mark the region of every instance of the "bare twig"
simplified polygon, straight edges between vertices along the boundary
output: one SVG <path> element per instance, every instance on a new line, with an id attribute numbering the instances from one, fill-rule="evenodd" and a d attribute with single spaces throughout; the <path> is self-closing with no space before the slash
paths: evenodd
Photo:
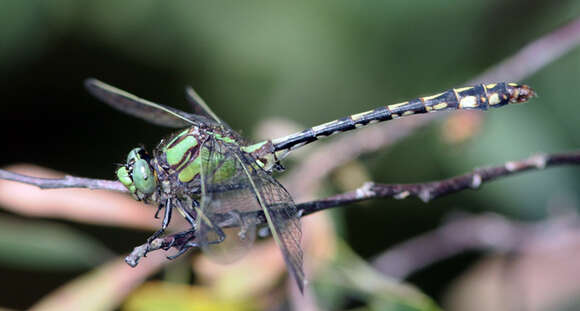
<path id="1" fill-rule="evenodd" d="M 117 181 L 105 180 L 77 177 L 67 175 L 62 178 L 44 178 L 28 176 L 11 172 L 6 170 L 0 169 L 0 179 L 14 181 L 36 186 L 42 189 L 51 189 L 74 188 L 81 188 L 109 190 L 121 192 L 128 192 L 127 188 Z"/>
<path id="2" fill-rule="evenodd" d="M 500 166 L 476 169 L 471 172 L 461 175 L 443 180 L 425 183 L 409 184 L 383 184 L 367 183 L 356 190 L 329 197 L 325 199 L 302 203 L 297 205 L 304 215 L 310 214 L 321 210 L 364 200 L 379 198 L 392 197 L 398 199 L 403 199 L 412 196 L 417 197 L 426 202 L 438 197 L 463 190 L 468 189 L 477 189 L 485 182 L 527 171 L 537 169 L 543 169 L 547 167 L 562 165 L 580 165 L 580 151 L 573 151 L 568 153 L 541 155 L 537 155 L 521 160 L 507 162 Z"/>

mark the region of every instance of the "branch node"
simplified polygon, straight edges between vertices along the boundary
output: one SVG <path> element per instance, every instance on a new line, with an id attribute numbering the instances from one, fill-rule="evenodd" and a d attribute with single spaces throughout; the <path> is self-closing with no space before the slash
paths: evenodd
<path id="1" fill-rule="evenodd" d="M 424 188 L 419 192 L 418 196 L 424 203 L 428 203 L 432 198 L 432 194 L 430 189 L 426 188 Z"/>
<path id="2" fill-rule="evenodd" d="M 404 199 L 408 197 L 410 194 L 410 192 L 408 191 L 404 191 L 399 193 L 398 193 L 394 195 L 394 198 L 400 200 L 400 199 Z"/>
<path id="3" fill-rule="evenodd" d="M 474 173 L 472 177 L 471 183 L 470 186 L 473 189 L 477 189 L 481 186 L 482 182 L 482 176 L 478 173 Z"/>
<path id="4" fill-rule="evenodd" d="M 518 162 L 514 161 L 508 161 L 510 162 L 506 162 L 504 166 L 507 171 L 509 172 L 513 172 L 517 170 L 519 165 L 518 166 Z"/>
<path id="5" fill-rule="evenodd" d="M 372 182 L 366 182 L 363 186 L 356 189 L 356 199 L 360 199 L 368 197 L 375 195 L 375 192 L 372 190 L 374 186 L 374 183 Z"/>
<path id="6" fill-rule="evenodd" d="M 530 158 L 530 162 L 538 169 L 544 169 L 546 166 L 547 162 L 547 158 L 545 154 L 539 154 L 535 155 Z"/>

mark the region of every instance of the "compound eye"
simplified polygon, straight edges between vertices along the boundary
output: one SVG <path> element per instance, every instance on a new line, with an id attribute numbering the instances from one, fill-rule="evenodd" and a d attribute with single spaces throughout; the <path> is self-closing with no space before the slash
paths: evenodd
<path id="1" fill-rule="evenodd" d="M 154 192 L 156 187 L 156 181 L 151 168 L 147 162 L 143 159 L 137 159 L 133 166 L 132 177 L 135 186 L 137 190 L 145 194 L 150 194 Z"/>
<path id="2" fill-rule="evenodd" d="M 138 147 L 133 149 L 129 152 L 129 153 L 127 157 L 127 164 L 129 164 L 129 165 L 135 162 L 140 159 L 141 159 L 141 157 L 140 153 L 142 152 L 142 148 Z"/>

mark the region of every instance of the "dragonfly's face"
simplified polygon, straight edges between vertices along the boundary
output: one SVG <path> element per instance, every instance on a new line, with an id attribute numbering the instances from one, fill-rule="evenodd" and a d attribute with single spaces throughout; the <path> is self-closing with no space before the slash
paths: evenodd
<path id="1" fill-rule="evenodd" d="M 149 157 L 143 148 L 138 147 L 131 150 L 128 155 L 126 164 L 117 170 L 117 177 L 120 182 L 127 187 L 134 197 L 140 200 L 142 200 L 153 194 L 157 187 L 157 178 L 154 170 L 149 163 Z"/>

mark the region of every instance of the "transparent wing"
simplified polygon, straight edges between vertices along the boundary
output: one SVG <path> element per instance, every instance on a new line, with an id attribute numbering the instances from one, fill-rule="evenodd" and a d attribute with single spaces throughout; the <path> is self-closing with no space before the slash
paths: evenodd
<path id="1" fill-rule="evenodd" d="M 206 255 L 213 260 L 220 263 L 230 263 L 245 255 L 255 240 L 255 234 L 256 220 L 250 217 L 248 212 L 259 211 L 260 207 L 248 185 L 247 179 L 240 174 L 239 166 L 234 157 L 229 150 L 223 143 L 210 136 L 202 145 L 200 149 L 201 167 L 201 205 L 197 213 L 198 242 Z M 219 222 L 225 218 L 231 218 L 240 225 L 227 228 L 219 228 Z"/>
<path id="2" fill-rule="evenodd" d="M 187 86 L 185 89 L 186 99 L 192 107 L 194 114 L 201 115 L 209 119 L 211 119 L 218 123 L 223 123 L 217 116 L 191 86 Z"/>
<path id="3" fill-rule="evenodd" d="M 257 222 L 257 218 L 244 219 L 244 213 L 262 211 L 268 222 L 269 229 L 281 250 L 289 270 L 297 282 L 302 292 L 304 283 L 303 260 L 303 253 L 301 245 L 301 225 L 294 202 L 288 192 L 268 173 L 261 168 L 250 155 L 239 150 L 239 147 L 221 143 L 214 140 L 208 142 L 208 157 L 202 160 L 202 175 L 205 182 L 201 182 L 206 194 L 202 199 L 201 212 L 208 216 L 219 210 L 219 213 L 226 213 L 235 210 L 240 212 L 244 224 Z"/>
<path id="4" fill-rule="evenodd" d="M 265 215 L 268 221 L 268 226 L 282 253 L 288 268 L 297 283 L 300 290 L 302 293 L 305 280 L 303 269 L 303 252 L 301 244 L 302 235 L 300 218 L 292 198 L 285 188 L 268 173 L 261 168 L 250 155 L 243 153 L 239 153 L 245 157 L 241 160 L 246 162 L 246 167 L 250 173 L 248 177 L 254 181 L 255 185 L 255 190 L 261 197 L 263 201 L 262 208 Z"/>
<path id="5" fill-rule="evenodd" d="M 179 128 L 201 124 L 210 121 L 203 117 L 188 113 L 169 107 L 146 100 L 102 82 L 96 79 L 90 78 L 85 81 L 85 86 L 90 93 L 102 101 L 121 111 L 131 115 L 145 120 L 154 124 L 168 127 Z"/>

